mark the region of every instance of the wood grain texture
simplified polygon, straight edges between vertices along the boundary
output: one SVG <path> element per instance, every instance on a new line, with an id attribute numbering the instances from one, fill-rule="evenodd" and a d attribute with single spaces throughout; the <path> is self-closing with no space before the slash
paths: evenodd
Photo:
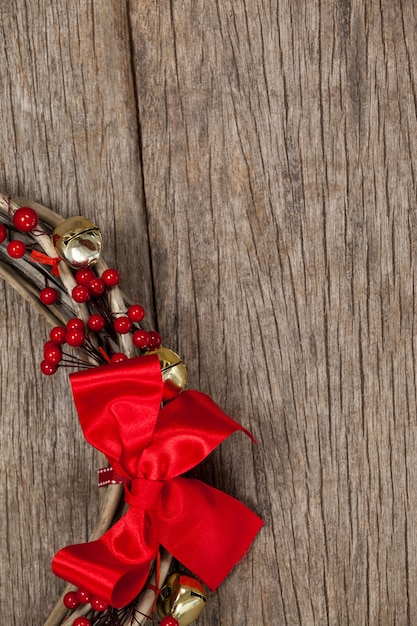
<path id="1" fill-rule="evenodd" d="M 238 435 L 222 445 L 196 473 L 206 481 L 238 497 L 264 517 L 266 523 L 249 554 L 211 598 L 199 624 L 229 626 L 255 623 L 268 625 L 417 624 L 417 538 L 414 524 L 417 513 L 416 318 L 415 265 L 417 246 L 416 167 L 417 16 L 412 0 L 324 0 L 318 2 L 274 0 L 68 1 L 14 0 L 0 2 L 1 187 L 55 208 L 64 215 L 82 212 L 100 223 L 106 239 L 106 261 L 115 263 L 125 277 L 124 289 L 150 309 L 166 343 L 182 354 L 188 366 L 190 386 L 210 393 L 219 404 L 256 435 L 258 447 Z M 41 624 L 60 587 L 49 572 L 49 560 L 55 549 L 69 541 L 85 539 L 95 516 L 94 457 L 78 431 L 65 374 L 43 381 L 36 367 L 47 327 L 9 288 L 1 286 L 1 497 L 5 502 L 0 539 L 0 617 L 9 624 Z"/>
<path id="2" fill-rule="evenodd" d="M 87 2 L 18 2 L 0 2 L 0 78 L 1 188 L 30 198 L 55 209 L 63 215 L 85 214 L 98 223 L 105 235 L 105 259 L 119 268 L 132 298 L 142 300 L 152 317 L 152 293 L 146 223 L 143 207 L 141 164 L 138 136 L 137 115 L 132 76 L 127 14 L 117 1 L 98 4 Z M 63 586 L 50 572 L 50 560 L 56 550 L 70 542 L 85 540 L 92 528 L 98 512 L 96 481 L 97 457 L 83 440 L 72 404 L 66 371 L 61 371 L 55 381 L 42 378 L 38 365 L 49 329 L 19 298 L 1 285 L 1 474 L 6 477 L 0 488 L 6 514 L 2 515 L 0 597 L 0 621 L 16 624 L 42 624 Z"/>

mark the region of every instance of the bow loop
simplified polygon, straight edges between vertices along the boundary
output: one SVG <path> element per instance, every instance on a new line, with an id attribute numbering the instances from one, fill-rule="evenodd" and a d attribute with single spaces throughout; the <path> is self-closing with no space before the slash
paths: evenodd
<path id="1" fill-rule="evenodd" d="M 151 480 L 144 478 L 134 478 L 129 488 L 125 483 L 125 500 L 130 506 L 145 510 L 152 511 L 157 510 L 161 491 L 164 485 L 163 481 Z"/>
<path id="2" fill-rule="evenodd" d="M 120 363 L 112 364 L 75 373 L 70 375 L 75 404 L 78 412 L 82 429 L 88 442 L 104 454 L 115 471 L 125 479 L 134 479 L 138 474 L 138 465 L 141 451 L 145 449 L 151 440 L 158 416 L 162 398 L 162 379 L 158 356 L 154 354 L 131 359 Z"/>

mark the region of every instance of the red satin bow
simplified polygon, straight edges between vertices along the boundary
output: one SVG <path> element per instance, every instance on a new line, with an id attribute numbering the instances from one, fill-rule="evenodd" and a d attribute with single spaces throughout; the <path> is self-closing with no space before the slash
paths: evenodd
<path id="1" fill-rule="evenodd" d="M 208 396 L 194 391 L 186 391 L 161 409 L 162 383 L 159 361 L 156 355 L 150 355 L 70 375 L 76 405 L 84 434 L 89 443 L 103 452 L 116 472 L 125 479 L 125 498 L 130 506 L 125 516 L 97 541 L 65 547 L 55 555 L 52 566 L 54 573 L 79 587 L 84 588 L 116 607 L 126 606 L 142 589 L 148 576 L 150 566 L 161 544 L 176 558 L 205 582 L 210 588 L 215 589 L 245 553 L 264 522 L 237 500 L 195 479 L 179 477 L 204 459 L 229 435 L 239 430 L 249 433 L 225 414 Z"/>

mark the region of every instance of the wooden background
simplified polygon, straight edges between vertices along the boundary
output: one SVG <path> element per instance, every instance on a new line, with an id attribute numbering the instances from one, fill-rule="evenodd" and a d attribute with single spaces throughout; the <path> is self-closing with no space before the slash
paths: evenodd
<path id="1" fill-rule="evenodd" d="M 0 189 L 43 203 L 64 215 L 84 214 L 102 227 L 105 260 L 121 270 L 124 290 L 145 305 L 168 345 L 180 353 L 188 365 L 190 386 L 206 392 L 253 433 L 260 443 L 256 448 L 240 434 L 228 440 L 198 471 L 205 480 L 243 500 L 267 522 L 250 552 L 210 600 L 200 626 L 417 624 L 417 545 L 416 288 L 417 216 L 416 189 L 417 9 L 411 0 L 0 0 Z M 49 573 L 50 558 L 60 546 L 85 539 L 97 515 L 96 458 L 80 434 L 65 371 L 45 380 L 37 368 L 49 327 L 8 286 L 0 285 L 1 411 L 0 450 L 0 622 L 15 626 L 41 625 L 63 585 Z"/>

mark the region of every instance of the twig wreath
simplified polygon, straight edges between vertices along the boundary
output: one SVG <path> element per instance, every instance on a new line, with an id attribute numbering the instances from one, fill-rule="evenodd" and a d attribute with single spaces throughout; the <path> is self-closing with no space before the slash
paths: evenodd
<path id="1" fill-rule="evenodd" d="M 107 466 L 99 471 L 99 486 L 107 490 L 100 516 L 88 542 L 63 548 L 53 557 L 52 568 L 55 574 L 67 581 L 68 585 L 44 626 L 112 626 L 144 623 L 148 620 L 167 626 L 187 626 L 197 619 L 207 601 L 202 583 L 215 590 L 245 553 L 264 522 L 239 501 L 197 480 L 182 476 L 211 453 L 225 438 L 237 431 L 249 432 L 230 418 L 207 396 L 196 391 L 185 390 L 186 370 L 179 356 L 163 345 L 160 335 L 144 325 L 145 311 L 141 305 L 130 302 L 118 288 L 119 275 L 116 269 L 108 268 L 101 255 L 102 236 L 98 227 L 84 217 L 77 216 L 65 220 L 46 207 L 0 193 L 0 275 L 47 318 L 52 327 L 40 366 L 43 373 L 51 377 L 62 366 L 76 370 L 69 377 L 81 427 L 87 441 L 101 452 Z M 156 608 L 159 618 L 153 617 Z"/>

